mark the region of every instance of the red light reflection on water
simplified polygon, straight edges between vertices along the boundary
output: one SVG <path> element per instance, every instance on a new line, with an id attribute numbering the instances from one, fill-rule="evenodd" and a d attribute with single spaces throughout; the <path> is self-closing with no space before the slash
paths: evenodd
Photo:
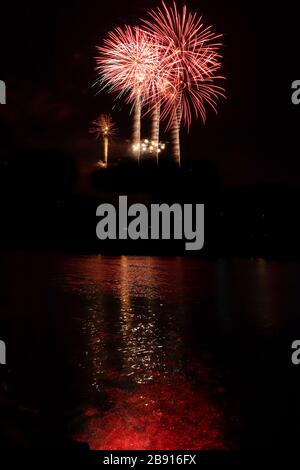
<path id="1" fill-rule="evenodd" d="M 205 390 L 199 388 L 181 376 L 172 374 L 168 381 L 140 384 L 132 391 L 116 388 L 110 389 L 111 405 L 108 411 L 101 413 L 99 409 L 86 408 L 83 429 L 75 438 L 80 441 L 88 442 L 92 450 L 128 450 L 132 449 L 143 450 L 151 449 L 160 450 L 175 450 L 186 449 L 190 450 L 231 449 L 235 448 L 234 444 L 224 437 L 224 415 L 211 400 Z"/>
<path id="2" fill-rule="evenodd" d="M 188 322 L 190 306 L 207 294 L 206 285 L 211 275 L 211 268 L 188 261 L 183 263 L 181 259 L 163 260 L 148 258 L 122 258 L 91 257 L 79 260 L 77 264 L 67 268 L 67 273 L 72 272 L 64 280 L 67 288 L 72 287 L 84 300 L 85 309 L 81 322 L 81 330 L 85 336 L 86 354 L 82 360 L 82 366 L 85 371 L 86 397 L 95 397 L 97 404 L 94 408 L 87 406 L 80 419 L 80 427 L 76 427 L 75 439 L 89 443 L 91 449 L 119 450 L 160 450 L 233 449 L 238 444 L 231 439 L 231 406 L 227 406 L 220 382 L 205 360 L 186 353 L 189 349 L 191 334 Z M 102 396 L 109 397 L 101 403 Z M 193 308 L 199 312 L 198 305 Z"/>

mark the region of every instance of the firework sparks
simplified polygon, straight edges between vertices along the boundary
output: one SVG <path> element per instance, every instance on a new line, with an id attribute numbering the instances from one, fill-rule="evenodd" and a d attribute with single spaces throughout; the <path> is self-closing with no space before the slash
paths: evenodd
<path id="1" fill-rule="evenodd" d="M 109 114 L 101 114 L 97 119 L 93 121 L 92 126 L 89 132 L 94 134 L 97 140 L 103 140 L 104 148 L 104 153 L 103 160 L 104 166 L 107 166 L 108 160 L 108 148 L 109 140 L 114 138 L 116 134 L 117 130 L 116 129 L 115 124 Z"/>
<path id="2" fill-rule="evenodd" d="M 125 26 L 123 29 L 119 27 L 109 33 L 102 47 L 97 47 L 98 53 L 96 59 L 97 67 L 96 69 L 99 74 L 99 82 L 103 89 L 107 88 L 111 91 L 118 92 L 118 98 L 125 94 L 128 102 L 133 102 L 133 132 L 132 139 L 133 145 L 140 150 L 141 127 L 140 127 L 142 103 L 147 96 L 151 93 L 153 94 L 156 81 L 157 72 L 159 65 L 159 51 L 157 42 L 154 36 L 151 36 L 138 27 Z M 139 150 L 135 153 L 139 162 L 140 156 Z"/>
<path id="3" fill-rule="evenodd" d="M 131 27 L 127 25 L 123 29 L 119 27 L 109 33 L 102 46 L 97 46 L 98 54 L 96 61 L 97 66 L 96 69 L 99 75 L 99 82 L 103 89 L 108 89 L 119 93 L 118 98 L 125 94 L 130 102 L 138 98 L 148 94 L 154 85 L 159 65 L 159 47 L 154 36 L 151 36 L 138 27 Z"/>
<path id="4" fill-rule="evenodd" d="M 118 98 L 125 96 L 127 101 L 133 104 L 133 129 L 132 142 L 135 155 L 140 159 L 141 151 L 141 106 L 147 107 L 152 116 L 152 141 L 159 142 L 159 124 L 160 118 L 167 121 L 167 129 L 171 129 L 173 157 L 180 164 L 180 141 L 179 134 L 181 122 L 189 128 L 193 118 L 201 118 L 205 124 L 207 107 L 211 107 L 216 113 L 219 96 L 225 97 L 223 87 L 218 84 L 219 80 L 225 78 L 217 74 L 221 66 L 220 41 L 221 35 L 215 33 L 211 26 L 205 26 L 201 16 L 188 11 L 186 5 L 179 11 L 175 2 L 169 7 L 162 1 L 162 7 L 149 12 L 150 19 L 143 20 L 143 27 L 119 27 L 109 33 L 102 46 L 97 47 L 98 53 L 96 60 L 99 77 L 98 82 L 102 88 L 117 93 Z"/>
<path id="5" fill-rule="evenodd" d="M 116 129 L 115 124 L 112 119 L 111 115 L 107 114 L 101 114 L 97 119 L 92 122 L 92 126 L 90 130 L 90 133 L 96 134 L 95 135 L 98 141 L 99 140 L 105 137 L 111 138 L 115 137 L 116 133 Z"/>
<path id="6" fill-rule="evenodd" d="M 211 106 L 216 112 L 217 106 L 217 100 L 219 96 L 224 96 L 224 89 L 214 83 L 219 79 L 223 78 L 215 73 L 221 68 L 221 56 L 219 51 L 221 44 L 219 40 L 221 36 L 213 32 L 211 26 L 205 27 L 202 18 L 195 13 L 188 12 L 187 7 L 183 6 L 181 13 L 175 3 L 170 8 L 163 2 L 162 8 L 150 11 L 150 20 L 143 20 L 147 32 L 154 37 L 159 44 L 162 59 L 160 64 L 161 70 L 161 83 L 156 89 L 156 96 L 152 95 L 153 101 L 160 100 L 163 105 L 162 118 L 167 119 L 169 128 L 178 117 L 178 108 L 181 120 L 189 127 L 194 113 L 196 118 L 200 116 L 205 123 L 206 117 L 206 105 Z"/>
<path id="7" fill-rule="evenodd" d="M 142 153 L 154 154 L 158 154 L 165 149 L 166 144 L 163 142 L 158 142 L 153 140 L 145 139 L 141 142 L 140 147 L 140 149 Z M 138 149 L 136 145 L 133 145 L 133 151 L 137 151 Z"/>

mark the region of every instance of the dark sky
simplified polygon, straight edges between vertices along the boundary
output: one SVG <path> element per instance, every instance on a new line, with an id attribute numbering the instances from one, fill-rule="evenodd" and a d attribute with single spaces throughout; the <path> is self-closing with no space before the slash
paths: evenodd
<path id="1" fill-rule="evenodd" d="M 16 4 L 12 2 L 2 2 L 1 7 L 0 57 L 0 79 L 7 82 L 7 106 L 0 106 L 0 146 L 2 159 L 25 147 L 52 148 L 66 152 L 82 162 L 91 161 L 97 157 L 97 145 L 88 133 L 90 122 L 101 112 L 111 112 L 118 125 L 120 137 L 130 138 L 130 122 L 128 107 L 122 103 L 114 103 L 113 97 L 102 94 L 96 95 L 92 85 L 95 79 L 94 64 L 95 47 L 112 27 L 126 23 L 135 24 L 139 17 L 145 16 L 147 9 L 160 4 L 160 0 L 133 1 L 74 1 L 67 3 L 52 1 L 28 1 Z M 300 167 L 297 152 L 291 148 L 291 126 L 288 120 L 291 114 L 295 122 L 299 114 L 290 104 L 290 82 L 300 77 L 291 68 L 297 49 L 290 34 L 289 20 L 297 15 L 286 1 L 280 4 L 275 2 L 218 0 L 188 0 L 187 5 L 203 14 L 208 24 L 214 24 L 216 30 L 224 34 L 224 73 L 226 77 L 227 100 L 220 103 L 218 117 L 209 112 L 206 127 L 199 121 L 194 122 L 189 134 L 182 132 L 183 158 L 208 159 L 217 167 L 225 184 L 238 184 L 268 181 L 287 181 L 292 183 L 300 181 Z M 146 137 L 147 119 L 143 130 Z"/>

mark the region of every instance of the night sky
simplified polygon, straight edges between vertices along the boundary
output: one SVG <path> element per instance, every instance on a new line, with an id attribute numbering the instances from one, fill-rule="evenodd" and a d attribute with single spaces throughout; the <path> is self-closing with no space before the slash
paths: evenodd
<path id="1" fill-rule="evenodd" d="M 0 106 L 0 137 L 1 161 L 8 161 L 12 154 L 25 148 L 50 149 L 65 152 L 82 165 L 97 159 L 99 147 L 88 131 L 91 121 L 102 112 L 111 112 L 118 125 L 120 138 L 130 138 L 129 108 L 121 102 L 114 102 L 113 95 L 97 94 L 92 86 L 95 79 L 94 63 L 95 47 L 111 28 L 127 23 L 134 25 L 139 17 L 145 16 L 147 9 L 160 4 L 160 0 L 132 1 L 109 0 L 105 3 L 100 1 L 74 1 L 69 4 L 54 1 L 48 2 L 32 1 L 22 2 L 17 6 L 12 2 L 1 3 L 0 60 L 0 79 L 7 82 L 7 106 Z M 224 34 L 224 64 L 223 73 L 226 77 L 227 101 L 220 101 L 218 117 L 209 111 L 206 127 L 199 121 L 195 121 L 189 133 L 182 131 L 183 158 L 210 160 L 219 171 L 223 184 L 235 185 L 273 181 L 295 183 L 300 182 L 300 164 L 296 150 L 292 149 L 293 133 L 300 110 L 292 109 L 290 87 L 293 80 L 300 79 L 296 74 L 297 68 L 293 62 L 297 49 L 286 20 L 296 16 L 286 2 L 280 4 L 260 1 L 204 0 L 200 1 L 188 0 L 188 7 L 203 13 L 207 23 L 215 25 L 215 29 Z M 144 123 L 144 136 L 147 136 L 147 119 Z M 294 124 L 288 122 L 291 116 Z"/>

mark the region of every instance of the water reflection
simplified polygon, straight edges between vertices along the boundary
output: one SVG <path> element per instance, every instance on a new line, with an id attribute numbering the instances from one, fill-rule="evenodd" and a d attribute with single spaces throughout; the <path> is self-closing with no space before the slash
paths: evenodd
<path id="1" fill-rule="evenodd" d="M 286 351 L 299 328 L 299 286 L 300 264 L 258 260 L 222 260 L 212 262 L 180 258 L 79 256 L 40 253 L 6 253 L 0 267 L 4 271 L 2 286 L 5 296 L 1 297 L 1 330 L 9 346 L 10 364 L 14 375 L 8 396 L 51 417 L 51 424 L 54 436 L 62 416 L 61 433 L 66 419 L 74 415 L 73 436 L 86 441 L 95 449 L 229 449 L 239 447 L 240 424 L 248 429 L 248 441 L 254 445 L 259 441 L 264 447 L 266 435 L 271 443 L 273 432 L 280 436 L 289 426 L 282 427 L 278 411 L 283 401 L 290 403 L 289 391 L 298 391 L 297 386 L 286 386 L 290 379 L 286 363 L 290 358 Z M 15 323 L 23 326 L 16 330 Z"/>
<path id="2" fill-rule="evenodd" d="M 122 256 L 120 266 L 120 298 L 121 302 L 120 315 L 120 324 L 122 335 L 122 341 L 117 350 L 122 354 L 123 368 L 127 376 L 132 376 L 137 383 L 144 383 L 153 379 L 153 372 L 155 369 L 162 371 L 165 367 L 164 353 L 162 344 L 164 339 L 159 332 L 154 304 L 150 287 L 146 295 L 144 302 L 139 302 L 137 305 L 131 300 L 129 288 L 128 257 Z M 143 274 L 145 284 L 151 276 L 151 265 L 148 261 Z M 147 283 L 145 287 L 147 290 Z"/>
<path id="3" fill-rule="evenodd" d="M 88 336 L 86 356 L 83 366 L 91 370 L 93 386 L 100 390 L 104 376 L 114 378 L 130 377 L 135 383 L 144 383 L 152 380 L 155 373 L 167 373 L 170 369 L 170 362 L 176 363 L 176 370 L 180 366 L 182 351 L 182 316 L 185 307 L 182 301 L 173 306 L 164 303 L 164 293 L 160 287 L 170 288 L 175 277 L 175 282 L 182 282 L 181 265 L 176 261 L 171 263 L 172 271 L 161 269 L 158 263 L 151 258 L 129 258 L 124 256 L 119 258 L 91 257 L 78 258 L 76 265 L 64 267 L 72 272 L 72 278 L 68 273 L 64 280 L 65 287 L 72 289 L 84 297 L 85 309 L 82 329 Z M 161 286 L 156 282 L 159 275 Z M 167 268 L 163 262 L 162 267 Z"/>
<path id="4" fill-rule="evenodd" d="M 87 349 L 83 367 L 89 371 L 92 389 L 105 394 L 107 404 L 103 408 L 88 408 L 86 414 L 89 418 L 77 438 L 89 441 L 92 448 L 111 449 L 149 448 L 162 449 L 231 448 L 233 443 L 224 439 L 224 415 L 214 396 L 221 389 L 215 379 L 215 374 L 204 362 L 204 357 L 196 359 L 189 356 L 190 342 L 190 311 L 199 300 L 197 279 L 202 285 L 208 283 L 213 271 L 193 262 L 183 262 L 181 258 L 164 260 L 153 258 L 123 258 L 87 257 L 77 259 L 77 265 L 66 266 L 67 271 L 72 270 L 73 278 L 68 275 L 65 279 L 66 289 L 72 288 L 83 297 L 86 305 L 82 322 L 87 341 Z M 201 290 L 205 304 L 205 291 Z"/>

